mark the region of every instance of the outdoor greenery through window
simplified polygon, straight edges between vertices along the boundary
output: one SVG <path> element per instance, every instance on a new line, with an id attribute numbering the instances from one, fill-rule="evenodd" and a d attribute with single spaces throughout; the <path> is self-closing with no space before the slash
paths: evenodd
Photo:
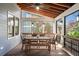
<path id="1" fill-rule="evenodd" d="M 12 37 L 19 34 L 19 19 L 20 18 L 16 17 L 8 12 L 8 38 Z"/>
<path id="2" fill-rule="evenodd" d="M 52 31 L 52 26 L 51 22 L 44 22 L 38 21 L 40 22 L 32 22 L 32 32 L 35 33 L 51 33 Z"/>
<path id="3" fill-rule="evenodd" d="M 70 36 L 75 38 L 79 38 L 79 10 L 77 11 L 76 11 L 70 14 L 65 17 L 66 25 L 66 34 Z"/>
<path id="4" fill-rule="evenodd" d="M 23 23 L 23 27 L 22 28 L 24 33 L 51 33 L 53 31 L 53 27 L 52 24 L 53 26 L 52 22 L 47 22 L 35 21 L 24 21 Z"/>
<path id="5" fill-rule="evenodd" d="M 22 12 L 22 22 L 23 20 L 22 25 L 22 32 L 25 33 L 52 33 L 53 31 L 53 22 L 51 21 L 43 21 L 45 18 L 39 15 L 33 14 L 26 12 Z"/>

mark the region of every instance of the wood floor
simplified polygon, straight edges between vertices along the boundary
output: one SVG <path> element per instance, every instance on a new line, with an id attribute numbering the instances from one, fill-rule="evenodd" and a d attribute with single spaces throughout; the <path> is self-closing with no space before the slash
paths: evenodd
<path id="1" fill-rule="evenodd" d="M 21 49 L 21 44 L 18 45 L 13 49 L 3 56 L 69 56 L 66 52 L 61 49 L 63 48 L 59 48 L 57 44 L 57 49 L 55 51 L 54 46 L 51 46 L 52 50 L 51 48 L 51 53 L 49 54 L 50 53 L 46 50 L 32 50 L 30 55 L 26 54 L 24 50 L 23 52 Z"/>

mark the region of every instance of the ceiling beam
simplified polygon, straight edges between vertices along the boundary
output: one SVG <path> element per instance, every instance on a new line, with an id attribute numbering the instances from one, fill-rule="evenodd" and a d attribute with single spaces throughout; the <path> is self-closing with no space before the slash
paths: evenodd
<path id="1" fill-rule="evenodd" d="M 43 8 L 41 9 L 45 9 L 55 13 L 59 13 L 59 14 L 63 12 L 63 11 L 56 10 L 52 8 L 48 7 L 49 8 Z"/>
<path id="2" fill-rule="evenodd" d="M 63 11 L 67 9 L 68 8 L 63 8 L 52 5 L 49 3 L 50 4 L 47 3 L 42 5 L 49 7 L 50 7 L 55 10 L 58 10 L 61 11 L 59 10 Z"/>
<path id="3" fill-rule="evenodd" d="M 53 3 L 53 4 L 61 7 L 70 8 L 70 6 L 58 3 Z"/>
<path id="4" fill-rule="evenodd" d="M 44 11 L 51 14 L 56 15 L 60 14 L 59 13 L 53 12 L 47 9 L 40 9 L 40 11 Z"/>

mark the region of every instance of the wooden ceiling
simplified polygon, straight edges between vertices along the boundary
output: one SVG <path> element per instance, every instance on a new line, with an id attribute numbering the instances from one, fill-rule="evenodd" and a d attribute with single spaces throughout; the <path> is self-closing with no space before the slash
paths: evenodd
<path id="1" fill-rule="evenodd" d="M 34 13 L 40 14 L 46 16 L 54 18 L 58 16 L 58 15 L 62 13 L 66 10 L 70 8 L 70 7 L 74 5 L 74 3 L 18 3 L 17 5 L 23 10 L 28 11 Z M 36 6 L 39 6 L 41 8 L 38 10 L 36 10 Z"/>

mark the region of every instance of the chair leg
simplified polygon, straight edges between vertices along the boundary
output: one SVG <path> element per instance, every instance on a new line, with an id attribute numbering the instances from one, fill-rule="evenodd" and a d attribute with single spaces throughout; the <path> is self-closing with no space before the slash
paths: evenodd
<path id="1" fill-rule="evenodd" d="M 51 50 L 51 45 L 49 46 L 48 47 L 49 55 Z"/>
<path id="2" fill-rule="evenodd" d="M 55 46 L 55 51 L 56 49 L 56 44 Z"/>
<path id="3" fill-rule="evenodd" d="M 28 46 L 28 55 L 30 55 L 30 46 Z"/>
<path id="4" fill-rule="evenodd" d="M 30 54 L 29 51 L 29 45 L 25 45 L 25 53 L 29 55 Z"/>
<path id="5" fill-rule="evenodd" d="M 56 43 L 55 45 L 55 51 L 56 49 Z"/>
<path id="6" fill-rule="evenodd" d="M 24 45 L 22 43 L 22 47 L 21 49 L 23 52 Z"/>

